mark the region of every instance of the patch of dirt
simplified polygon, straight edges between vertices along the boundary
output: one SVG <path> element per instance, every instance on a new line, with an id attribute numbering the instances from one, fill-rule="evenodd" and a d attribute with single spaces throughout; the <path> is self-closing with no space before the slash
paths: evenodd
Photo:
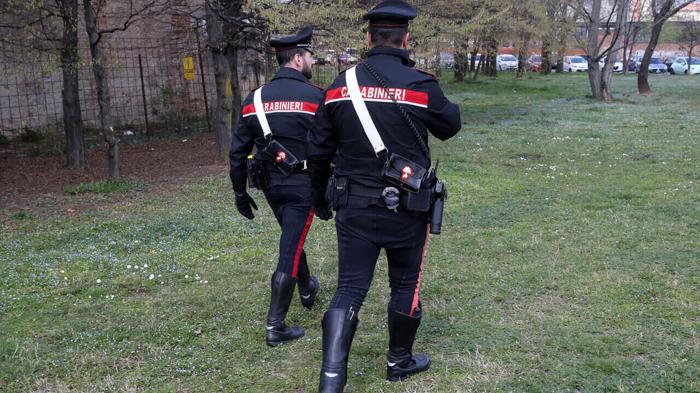
<path id="1" fill-rule="evenodd" d="M 88 168 L 81 170 L 66 168 L 64 156 L 45 156 L 29 157 L 21 150 L 11 148 L 0 151 L 0 208 L 25 209 L 43 216 L 43 210 L 62 210 L 67 216 L 73 216 L 92 206 L 96 203 L 95 199 L 105 202 L 125 202 L 123 196 L 111 195 L 100 198 L 87 198 L 67 196 L 64 192 L 65 188 L 72 185 L 95 182 L 107 179 L 107 164 L 106 149 L 100 148 L 88 151 Z M 162 139 L 134 145 L 120 146 L 120 174 L 122 178 L 138 179 L 146 183 L 149 195 L 175 191 L 182 185 L 185 179 L 201 178 L 213 175 L 227 176 L 227 166 L 224 161 L 217 158 L 214 136 L 210 134 L 199 134 L 173 139 Z"/>

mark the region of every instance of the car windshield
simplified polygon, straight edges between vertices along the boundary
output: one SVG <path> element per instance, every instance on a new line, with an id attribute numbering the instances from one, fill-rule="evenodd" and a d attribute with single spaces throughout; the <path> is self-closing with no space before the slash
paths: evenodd
<path id="1" fill-rule="evenodd" d="M 690 64 L 693 65 L 700 65 L 700 59 L 695 58 L 691 58 L 691 60 Z"/>
<path id="2" fill-rule="evenodd" d="M 576 56 L 571 58 L 571 63 L 586 63 L 586 60 L 582 57 Z"/>
<path id="3" fill-rule="evenodd" d="M 663 64 L 659 58 L 651 58 L 650 63 L 651 64 Z"/>
<path id="4" fill-rule="evenodd" d="M 502 55 L 501 58 L 502 61 L 517 61 L 517 58 L 515 56 L 511 55 Z"/>
<path id="5" fill-rule="evenodd" d="M 541 62 L 542 60 L 541 56 L 532 56 L 531 59 L 531 61 L 536 62 Z"/>

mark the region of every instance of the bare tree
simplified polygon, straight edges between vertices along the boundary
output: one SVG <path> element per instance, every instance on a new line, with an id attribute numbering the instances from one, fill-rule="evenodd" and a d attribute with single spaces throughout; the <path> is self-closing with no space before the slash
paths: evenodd
<path id="1" fill-rule="evenodd" d="M 210 4 L 206 4 L 206 11 L 207 46 L 212 56 L 216 90 L 216 102 L 213 113 L 213 127 L 215 136 L 217 151 L 220 158 L 224 158 L 227 154 L 228 148 L 230 141 L 229 123 L 231 120 L 232 101 L 228 99 L 226 92 L 226 84 L 230 80 L 231 76 L 226 53 L 229 48 L 225 41 L 223 31 L 222 21 L 215 13 Z"/>
<path id="2" fill-rule="evenodd" d="M 588 56 L 589 80 L 593 97 L 599 100 L 609 102 L 613 99 L 611 90 L 613 66 L 617 53 L 620 49 L 619 40 L 622 28 L 627 18 L 629 1 L 623 0 L 613 0 L 609 2 L 606 11 L 602 12 L 602 0 L 575 0 L 573 4 L 577 14 L 587 29 L 587 40 L 584 46 Z M 602 70 L 599 62 L 605 58 Z M 609 38 L 608 48 L 604 47 Z M 603 32 L 601 38 L 599 31 Z"/>
<path id="3" fill-rule="evenodd" d="M 111 97 L 109 88 L 102 40 L 105 35 L 127 30 L 131 25 L 145 15 L 147 11 L 154 9 L 158 2 L 152 1 L 135 8 L 134 0 L 129 0 L 128 12 L 124 13 L 120 21 L 111 21 L 115 25 L 101 29 L 98 28 L 98 17 L 106 4 L 106 0 L 83 0 L 85 23 L 90 49 L 92 64 L 92 69 L 96 84 L 101 130 L 104 139 L 108 147 L 107 155 L 108 159 L 108 178 L 113 179 L 119 178 L 118 139 L 114 136 L 111 106 Z"/>
<path id="4" fill-rule="evenodd" d="M 63 84 L 62 95 L 64 128 L 66 137 L 67 165 L 75 168 L 83 168 L 87 166 L 79 92 L 79 74 L 78 29 L 79 20 L 78 7 L 78 0 L 56 0 L 60 17 L 63 25 L 62 34 L 61 57 L 61 67 L 63 74 Z"/>
<path id="5" fill-rule="evenodd" d="M 78 74 L 80 63 L 78 48 L 79 0 L 45 0 L 29 1 L 8 0 L 0 2 L 0 40 L 4 45 L 18 47 L 25 52 L 38 51 L 59 54 L 59 66 L 62 72 L 63 84 L 62 92 L 63 122 L 66 144 L 67 165 L 76 168 L 83 168 L 87 165 L 79 93 L 79 81 Z"/>
<path id="6" fill-rule="evenodd" d="M 623 72 L 625 75 L 628 71 L 628 63 L 631 57 L 631 53 L 638 36 L 644 25 L 641 20 L 644 10 L 647 8 L 648 0 L 638 0 L 635 4 L 635 9 L 630 11 L 628 19 L 623 28 L 623 39 L 622 54 Z"/>
<path id="7" fill-rule="evenodd" d="M 642 59 L 637 79 L 638 92 L 641 94 L 651 94 L 651 90 L 648 79 L 648 74 L 649 65 L 659 39 L 663 26 L 666 21 L 688 5 L 694 2 L 694 0 L 651 0 L 650 9 L 652 17 L 652 22 L 650 38 Z"/>
<path id="8" fill-rule="evenodd" d="M 691 64 L 691 60 L 695 47 L 700 46 L 700 22 L 693 20 L 687 20 L 683 21 L 680 29 L 679 40 L 681 43 L 681 48 L 685 49 L 688 55 L 688 64 Z"/>
<path id="9" fill-rule="evenodd" d="M 261 10 L 255 6 L 246 8 L 246 0 L 205 0 L 208 39 L 207 45 L 213 56 L 217 95 L 217 103 L 214 110 L 214 126 L 218 155 L 223 158 L 227 155 L 230 143 L 229 121 L 234 126 L 242 107 L 242 93 L 239 81 L 242 67 L 241 62 L 247 50 L 259 51 L 262 38 L 267 27 L 267 21 L 261 17 Z M 226 93 L 227 79 L 232 93 L 230 102 Z M 264 7 L 264 3 L 257 6 Z"/>

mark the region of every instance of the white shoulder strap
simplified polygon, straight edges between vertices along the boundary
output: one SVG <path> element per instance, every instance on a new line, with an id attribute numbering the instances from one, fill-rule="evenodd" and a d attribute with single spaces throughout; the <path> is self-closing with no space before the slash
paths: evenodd
<path id="1" fill-rule="evenodd" d="M 268 122 L 264 109 L 261 96 L 262 96 L 262 87 L 261 87 L 254 91 L 254 106 L 257 117 L 265 137 L 269 137 L 272 133 L 271 129 Z"/>
<path id="2" fill-rule="evenodd" d="M 356 66 L 348 69 L 345 74 L 349 94 L 354 108 L 363 127 L 364 131 L 373 147 L 373 148 L 378 158 L 382 152 L 386 153 L 387 150 L 369 113 L 360 91 L 356 73 Z"/>

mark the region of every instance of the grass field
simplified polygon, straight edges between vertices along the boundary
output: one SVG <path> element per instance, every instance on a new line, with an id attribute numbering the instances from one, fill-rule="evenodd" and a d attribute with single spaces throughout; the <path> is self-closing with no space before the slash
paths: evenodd
<path id="1" fill-rule="evenodd" d="M 462 107 L 463 131 L 450 142 L 432 142 L 450 191 L 443 235 L 431 238 L 422 290 L 425 315 L 414 350 L 432 354 L 432 370 L 403 383 L 389 383 L 383 380 L 387 338 L 385 313 L 388 290 L 385 260 L 380 261 L 352 349 L 347 392 L 700 392 L 700 77 L 650 76 L 655 95 L 637 96 L 634 76 L 615 76 L 615 104 L 592 102 L 586 75 L 531 76 L 521 82 L 502 74 L 497 80 L 485 79 L 460 85 L 444 82 L 446 92 Z M 295 298 L 288 320 L 306 327 L 306 338 L 271 350 L 263 342 L 270 278 L 276 259 L 277 229 L 260 193 L 252 194 L 262 209 L 251 223 L 235 213 L 226 172 L 219 177 L 191 180 L 177 193 L 152 196 L 137 188 L 124 194 L 125 203 L 98 206 L 69 220 L 59 213 L 47 219 L 8 209 L 0 211 L 0 388 L 4 392 L 205 392 L 315 392 L 321 358 L 320 321 L 334 289 L 336 266 L 335 232 L 332 223 L 315 221 L 306 244 L 311 266 L 323 285 L 318 306 L 306 312 Z M 81 193 L 70 198 L 102 198 Z"/>

